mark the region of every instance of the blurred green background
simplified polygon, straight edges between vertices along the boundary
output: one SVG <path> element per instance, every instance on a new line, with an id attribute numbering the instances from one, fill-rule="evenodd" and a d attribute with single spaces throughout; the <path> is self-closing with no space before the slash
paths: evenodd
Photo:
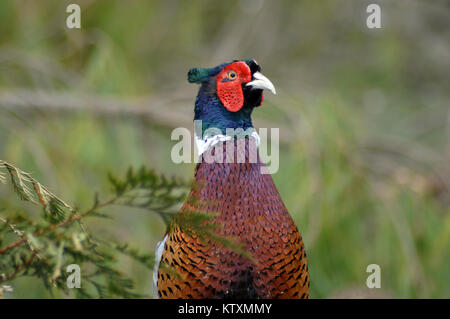
<path id="1" fill-rule="evenodd" d="M 109 170 L 122 175 L 129 166 L 148 165 L 166 174 L 192 178 L 194 165 L 176 165 L 170 160 L 171 130 L 176 127 L 192 127 L 193 105 L 198 86 L 187 83 L 186 74 L 190 67 L 208 67 L 239 58 L 255 58 L 276 87 L 279 95 L 267 95 L 264 105 L 253 113 L 255 127 L 279 127 L 281 138 L 280 170 L 273 177 L 284 201 L 302 233 L 307 248 L 313 298 L 351 297 L 450 298 L 450 3 L 446 1 L 377 1 L 382 11 L 382 29 L 366 28 L 366 6 L 373 1 L 267 1 L 257 0 L 227 1 L 41 1 L 1 0 L 0 5 L 0 159 L 10 162 L 27 171 L 59 196 L 79 207 L 91 205 L 95 191 L 108 194 L 106 174 Z M 151 253 L 166 228 L 158 216 L 143 212 L 117 209 L 112 220 L 89 221 L 89 230 L 131 243 Z M 151 272 L 124 257 L 120 267 L 135 280 L 139 292 L 151 295 Z M 9 297 L 45 298 L 50 296 L 39 281 L 21 277 L 13 283 L 14 291 Z M 1 212 L 32 209 L 14 197 L 9 186 L 0 186 L 0 206 Z M 73 2 L 81 6 L 81 29 L 66 29 L 66 5 Z M 366 267 L 371 263 L 380 264 L 382 274 L 381 289 L 368 289 Z"/>

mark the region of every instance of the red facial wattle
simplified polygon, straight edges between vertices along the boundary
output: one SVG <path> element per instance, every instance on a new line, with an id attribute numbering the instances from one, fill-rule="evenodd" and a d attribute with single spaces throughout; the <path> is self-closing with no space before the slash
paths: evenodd
<path id="1" fill-rule="evenodd" d="M 245 62 L 239 61 L 231 64 L 223 68 L 221 72 L 217 77 L 216 81 L 217 87 L 217 94 L 220 100 L 226 109 L 231 112 L 237 112 L 243 107 L 244 103 L 244 96 L 242 88 L 242 84 L 246 83 L 251 81 L 251 70 Z"/>

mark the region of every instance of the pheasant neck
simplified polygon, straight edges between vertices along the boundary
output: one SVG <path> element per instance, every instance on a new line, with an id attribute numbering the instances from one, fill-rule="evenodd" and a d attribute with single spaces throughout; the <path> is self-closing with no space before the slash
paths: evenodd
<path id="1" fill-rule="evenodd" d="M 239 235 L 242 230 L 247 228 L 246 222 L 262 214 L 267 218 L 271 212 L 263 209 L 254 209 L 256 204 L 260 206 L 272 196 L 279 196 L 270 175 L 261 173 L 264 166 L 260 159 L 257 148 L 257 140 L 253 138 L 242 138 L 224 142 L 218 142 L 223 150 L 222 162 L 214 161 L 218 147 L 212 147 L 202 155 L 202 162 L 197 165 L 195 176 L 195 186 L 191 193 L 192 198 L 196 198 L 198 211 L 220 213 L 217 220 L 224 226 L 222 230 L 225 234 Z"/>

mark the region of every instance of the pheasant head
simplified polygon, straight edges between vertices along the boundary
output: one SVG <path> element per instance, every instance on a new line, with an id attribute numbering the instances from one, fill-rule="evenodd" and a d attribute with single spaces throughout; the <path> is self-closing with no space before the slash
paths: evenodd
<path id="1" fill-rule="evenodd" d="M 194 68 L 189 71 L 188 76 L 188 81 L 192 83 L 197 83 L 201 84 L 197 97 L 195 105 L 195 113 L 194 120 L 202 120 L 202 133 L 209 128 L 218 128 L 224 135 L 227 128 L 241 128 L 245 130 L 252 127 L 251 115 L 254 108 L 259 106 L 263 103 L 265 89 L 276 95 L 275 87 L 270 80 L 261 73 L 261 68 L 253 58 L 248 60 L 237 60 L 211 68 Z"/>

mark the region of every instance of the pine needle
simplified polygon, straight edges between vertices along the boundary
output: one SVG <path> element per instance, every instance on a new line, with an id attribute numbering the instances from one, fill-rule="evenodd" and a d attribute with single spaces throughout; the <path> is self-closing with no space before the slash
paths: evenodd
<path id="1" fill-rule="evenodd" d="M 0 170 L 3 169 L 9 174 L 11 182 L 14 188 L 14 190 L 22 200 L 29 201 L 35 204 L 43 207 L 45 211 L 51 215 L 55 215 L 59 217 L 64 216 L 64 210 L 66 209 L 72 212 L 75 210 L 72 207 L 51 192 L 44 186 L 36 180 L 28 173 L 23 171 L 11 164 L 0 159 Z M 0 182 L 6 184 L 7 180 L 5 174 L 0 172 Z"/>

